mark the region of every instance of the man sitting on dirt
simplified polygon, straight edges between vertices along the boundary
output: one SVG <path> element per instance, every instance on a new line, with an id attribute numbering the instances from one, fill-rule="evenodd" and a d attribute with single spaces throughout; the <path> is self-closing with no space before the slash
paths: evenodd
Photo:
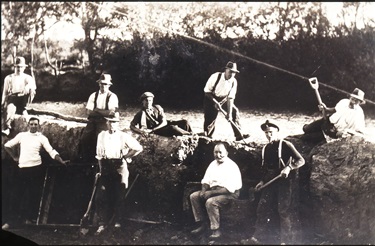
<path id="1" fill-rule="evenodd" d="M 339 101 L 334 108 L 328 108 L 324 103 L 319 106 L 319 110 L 323 112 L 323 118 L 315 121 L 309 124 L 304 125 L 303 129 L 304 133 L 303 139 L 311 141 L 322 142 L 320 141 L 326 140 L 324 134 L 334 139 L 340 138 L 344 138 L 351 135 L 360 135 L 365 133 L 365 118 L 363 110 L 359 105 L 365 103 L 364 96 L 365 93 L 356 87 L 348 99 L 346 98 Z"/>
<path id="2" fill-rule="evenodd" d="M 86 106 L 88 117 L 88 122 L 82 133 L 80 143 L 80 156 L 83 161 L 95 161 L 95 144 L 97 141 L 97 137 L 100 132 L 107 129 L 105 117 L 114 116 L 118 109 L 119 105 L 119 101 L 117 95 L 109 90 L 109 89 L 112 84 L 112 79 L 110 74 L 102 74 L 97 81 L 100 87 L 99 91 L 92 93 L 89 98 Z"/>
<path id="3" fill-rule="evenodd" d="M 194 134 L 187 120 L 171 121 L 166 119 L 166 116 L 163 109 L 160 105 L 153 105 L 154 95 L 150 92 L 145 92 L 141 95 L 140 99 L 142 103 L 142 108 L 134 117 L 130 124 L 130 129 L 135 132 L 145 137 L 152 133 L 163 136 L 170 137 L 175 136 L 190 135 Z"/>
<path id="4" fill-rule="evenodd" d="M 13 196 L 11 200 L 11 209 L 13 210 L 10 215 L 9 222 L 3 225 L 2 229 L 9 229 L 12 223 L 16 225 L 22 223 L 31 224 L 36 218 L 39 201 L 43 184 L 43 178 L 45 171 L 45 167 L 42 163 L 41 151 L 44 150 L 55 160 L 64 165 L 66 165 L 70 160 L 64 161 L 56 150 L 50 145 L 49 141 L 39 130 L 40 126 L 39 119 L 35 117 L 30 117 L 28 124 L 29 131 L 18 133 L 15 137 L 4 144 L 5 150 L 18 165 L 18 169 Z M 18 155 L 18 149 L 15 147 L 19 147 L 20 152 Z"/>
<path id="5" fill-rule="evenodd" d="M 205 135 L 211 138 L 214 132 L 215 128 L 215 122 L 217 118 L 219 109 L 222 105 L 226 104 L 225 112 L 227 112 L 226 117 L 229 121 L 231 121 L 235 124 L 231 124 L 236 140 L 237 141 L 250 137 L 246 134 L 242 135 L 240 131 L 239 112 L 238 108 L 234 104 L 234 100 L 236 95 L 237 89 L 237 81 L 235 78 L 236 73 L 240 73 L 237 69 L 237 64 L 233 62 L 229 61 L 226 66 L 224 72 L 217 72 L 211 75 L 206 84 L 204 88 L 205 97 L 204 98 L 204 131 Z"/>
<path id="6" fill-rule="evenodd" d="M 242 187 L 242 179 L 240 170 L 236 163 L 229 158 L 226 143 L 217 143 L 214 148 L 214 154 L 215 160 L 210 163 L 201 182 L 202 183 L 202 187 L 200 191 L 193 192 L 190 196 L 191 205 L 195 221 L 199 224 L 199 227 L 191 232 L 194 235 L 204 232 L 208 227 L 207 215 L 210 222 L 210 228 L 212 232 L 209 238 L 213 239 L 221 237 L 220 224 L 220 209 L 228 204 L 231 200 L 239 197 L 240 190 Z"/>
<path id="7" fill-rule="evenodd" d="M 296 173 L 296 170 L 305 164 L 305 160 L 296 149 L 293 144 L 288 141 L 279 139 L 278 137 L 279 127 L 275 124 L 267 121 L 260 126 L 264 132 L 266 137 L 269 142 L 262 150 L 262 166 L 263 174 L 261 180 L 255 187 L 256 191 L 262 190 L 257 209 L 257 218 L 255 226 L 255 231 L 251 239 L 243 240 L 242 243 L 259 244 L 265 244 L 272 243 L 265 241 L 270 239 L 269 226 L 273 220 L 269 215 L 276 205 L 280 223 L 280 240 L 282 244 L 298 244 L 300 239 L 299 230 L 300 228 L 298 215 L 298 211 L 295 210 L 295 206 L 298 190 L 296 185 L 298 181 Z M 267 182 L 278 176 L 274 182 L 263 188 L 263 185 Z"/>
<path id="8" fill-rule="evenodd" d="M 10 134 L 11 125 L 14 119 L 16 113 L 19 114 L 27 115 L 27 112 L 25 108 L 27 104 L 32 102 L 36 93 L 36 85 L 35 81 L 33 77 L 29 75 L 24 73 L 24 71 L 27 66 L 25 63 L 25 57 L 16 57 L 14 65 L 15 72 L 5 77 L 4 81 L 4 85 L 1 104 L 2 113 L 6 114 L 2 119 L 2 133 L 6 135 Z"/>

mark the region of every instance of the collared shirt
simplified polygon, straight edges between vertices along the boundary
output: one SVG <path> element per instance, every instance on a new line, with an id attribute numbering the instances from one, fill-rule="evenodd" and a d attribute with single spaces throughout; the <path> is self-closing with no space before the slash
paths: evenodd
<path id="1" fill-rule="evenodd" d="M 152 109 L 153 113 L 153 119 L 155 119 L 155 121 L 146 116 L 146 111 L 147 110 L 143 109 L 136 113 L 136 114 L 130 124 L 133 126 L 138 127 L 141 129 L 144 128 L 148 129 L 152 129 L 161 124 L 166 117 L 166 116 L 163 109 L 160 105 L 154 105 Z"/>
<path id="2" fill-rule="evenodd" d="M 141 151 L 143 148 L 137 140 L 128 134 L 119 130 L 117 130 L 111 133 L 107 130 L 99 133 L 97 143 L 96 153 L 96 157 L 99 161 L 104 158 L 107 159 L 121 159 L 125 155 L 131 150 Z"/>
<path id="3" fill-rule="evenodd" d="M 207 184 L 211 187 L 216 186 L 220 186 L 226 188 L 229 192 L 233 193 L 237 190 L 241 189 L 242 185 L 242 181 L 240 169 L 234 161 L 227 157 L 226 156 L 223 163 L 219 163 L 215 160 L 210 163 L 201 182 L 203 184 Z"/>
<path id="4" fill-rule="evenodd" d="M 102 93 L 101 93 L 99 89 L 99 93 L 96 101 L 96 105 L 98 109 L 106 109 L 106 103 L 108 92 Z M 114 110 L 119 107 L 119 103 L 118 98 L 116 94 L 112 93 L 112 94 L 109 99 L 108 104 L 108 110 Z M 95 102 L 94 104 L 95 97 L 95 93 L 97 92 L 95 92 L 91 94 L 88 100 L 86 107 L 86 109 L 93 110 L 94 110 L 94 108 Z"/>
<path id="5" fill-rule="evenodd" d="M 5 100 L 5 96 L 13 94 L 25 95 L 29 94 L 30 89 L 34 91 L 36 90 L 36 85 L 35 81 L 33 77 L 27 74 L 23 73 L 19 75 L 17 75 L 14 73 L 5 77 L 4 82 L 3 95 L 3 99 L 1 100 Z"/>
<path id="6" fill-rule="evenodd" d="M 364 133 L 365 129 L 365 118 L 364 113 L 362 109 L 359 105 L 354 105 L 354 107 L 349 109 L 350 99 L 341 99 L 336 105 L 335 108 L 336 112 L 329 117 L 330 122 L 335 125 L 337 131 L 343 131 L 346 129 L 357 131 Z"/>
<path id="7" fill-rule="evenodd" d="M 213 91 L 215 84 L 220 73 L 221 72 L 217 72 L 213 74 L 212 74 L 208 80 L 204 88 L 204 92 L 207 93 L 213 93 L 215 96 L 220 97 L 226 97 L 234 99 L 236 95 L 237 89 L 237 80 L 233 77 L 232 77 L 228 80 L 225 79 L 224 73 L 221 74 L 221 77 L 215 89 L 215 91 Z"/>
<path id="8" fill-rule="evenodd" d="M 42 161 L 40 153 L 41 149 L 44 148 L 51 158 L 55 160 L 55 156 L 59 153 L 50 145 L 48 138 L 41 133 L 40 132 L 32 133 L 30 131 L 24 132 L 19 133 L 12 139 L 7 142 L 4 146 L 11 148 L 19 144 L 20 146 L 19 168 L 32 167 L 37 166 L 42 164 Z"/>

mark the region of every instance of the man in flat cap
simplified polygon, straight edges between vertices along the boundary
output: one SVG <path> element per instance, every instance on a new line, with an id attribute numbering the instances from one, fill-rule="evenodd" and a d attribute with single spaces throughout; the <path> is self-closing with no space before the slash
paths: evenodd
<path id="1" fill-rule="evenodd" d="M 217 72 L 211 75 L 206 84 L 204 88 L 205 97 L 204 100 L 204 131 L 206 136 L 212 137 L 215 129 L 215 124 L 218 114 L 219 107 L 225 104 L 227 105 L 224 109 L 227 113 L 226 118 L 234 123 L 237 127 L 231 124 L 236 140 L 237 141 L 241 140 L 250 136 L 247 134 L 242 135 L 240 131 L 239 112 L 238 108 L 234 104 L 234 100 L 236 95 L 237 89 L 237 81 L 235 77 L 236 73 L 240 73 L 237 69 L 237 64 L 233 62 L 229 61 L 226 66 L 224 72 Z"/>
<path id="2" fill-rule="evenodd" d="M 345 137 L 352 135 L 361 135 L 365 133 L 365 118 L 363 110 L 360 105 L 365 103 L 364 96 L 365 94 L 361 89 L 355 88 L 348 98 L 343 99 L 338 102 L 335 107 L 329 108 L 323 103 L 319 106 L 319 110 L 323 112 L 323 118 L 312 122 L 312 123 L 304 125 L 303 129 L 304 133 L 303 139 L 311 141 L 312 140 L 318 142 L 325 140 L 324 134 L 334 139 Z"/>
<path id="3" fill-rule="evenodd" d="M 262 148 L 262 176 L 261 181 L 255 187 L 256 191 L 262 190 L 257 210 L 257 218 L 255 226 L 255 231 L 252 238 L 248 240 L 250 244 L 263 244 L 274 243 L 265 241 L 269 238 L 269 230 L 270 220 L 274 220 L 269 215 L 272 210 L 274 205 L 276 204 L 280 222 L 280 242 L 286 244 L 298 244 L 300 239 L 299 236 L 299 226 L 298 212 L 296 207 L 298 188 L 298 182 L 295 171 L 306 163 L 304 159 L 291 142 L 278 138 L 279 127 L 268 120 L 260 126 L 269 142 L 269 143 Z M 269 185 L 262 188 L 265 183 L 280 175 L 281 176 Z"/>
<path id="4" fill-rule="evenodd" d="M 25 108 L 27 104 L 32 102 L 36 93 L 36 85 L 35 81 L 33 77 L 29 75 L 24 73 L 26 67 L 27 67 L 24 57 L 15 57 L 14 68 L 15 72 L 5 77 L 1 104 L 2 112 L 5 114 L 2 118 L 2 134 L 9 135 L 12 127 L 12 123 L 16 114 L 28 114 Z"/>
<path id="5" fill-rule="evenodd" d="M 106 117 L 114 116 L 118 109 L 119 105 L 119 101 L 117 95 L 109 90 L 109 89 L 112 84 L 111 79 L 112 81 L 111 75 L 103 73 L 100 77 L 96 82 L 99 84 L 99 90 L 91 94 L 88 100 L 86 107 L 87 112 L 88 116 L 88 122 L 82 133 L 81 137 L 80 146 L 80 155 L 83 161 L 88 161 L 95 160 L 95 143 L 96 143 L 98 134 L 102 131 L 107 129 L 105 116 Z"/>
<path id="6" fill-rule="evenodd" d="M 176 121 L 167 120 L 163 108 L 159 105 L 154 105 L 153 102 L 154 98 L 154 94 L 150 92 L 145 92 L 141 95 L 140 99 L 142 103 L 142 109 L 138 112 L 136 114 L 130 124 L 130 129 L 135 132 L 144 136 L 148 136 L 148 134 L 152 133 L 163 136 L 170 137 L 174 136 L 191 135 L 193 134 L 193 132 L 188 121 L 184 119 Z"/>

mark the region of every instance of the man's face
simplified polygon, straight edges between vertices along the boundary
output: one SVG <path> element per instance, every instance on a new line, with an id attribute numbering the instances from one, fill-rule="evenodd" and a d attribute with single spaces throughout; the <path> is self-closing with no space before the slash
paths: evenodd
<path id="1" fill-rule="evenodd" d="M 148 97 L 144 99 L 143 98 L 142 104 L 144 108 L 151 108 L 153 104 L 153 97 Z"/>
<path id="2" fill-rule="evenodd" d="M 350 100 L 349 107 L 352 108 L 356 105 L 359 105 L 361 102 L 362 101 L 358 99 L 353 97 L 350 97 Z"/>
<path id="3" fill-rule="evenodd" d="M 109 131 L 113 131 L 117 130 L 119 126 L 119 122 L 115 121 L 107 121 L 107 127 Z"/>
<path id="4" fill-rule="evenodd" d="M 24 73 L 26 67 L 22 66 L 16 66 L 14 67 L 15 71 L 16 74 L 20 74 Z"/>
<path id="5" fill-rule="evenodd" d="M 99 83 L 100 89 L 100 90 L 102 93 L 110 91 L 109 90 L 110 85 L 105 83 Z"/>
<path id="6" fill-rule="evenodd" d="M 268 139 L 269 142 L 271 142 L 277 139 L 278 135 L 278 129 L 273 127 L 270 127 L 266 129 L 267 130 L 263 132 L 265 133 L 267 139 Z"/>
<path id="7" fill-rule="evenodd" d="M 215 146 L 214 150 L 214 154 L 215 160 L 219 163 L 223 163 L 226 156 L 227 158 L 228 154 L 228 153 L 226 149 L 223 144 L 219 144 Z"/>
<path id="8" fill-rule="evenodd" d="M 227 68 L 225 70 L 225 77 L 229 79 L 233 77 L 234 78 L 236 74 L 236 72 L 233 72 L 231 69 Z"/>
<path id="9" fill-rule="evenodd" d="M 39 128 L 39 124 L 38 120 L 30 120 L 29 123 L 28 122 L 30 132 L 33 133 L 37 132 Z"/>

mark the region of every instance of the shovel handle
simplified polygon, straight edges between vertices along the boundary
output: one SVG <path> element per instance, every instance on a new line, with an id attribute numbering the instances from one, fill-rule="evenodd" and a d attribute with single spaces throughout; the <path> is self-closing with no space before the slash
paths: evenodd
<path id="1" fill-rule="evenodd" d="M 258 189 L 258 191 L 266 187 L 278 179 L 282 177 L 282 174 L 280 174 L 278 175 L 266 183 Z"/>

